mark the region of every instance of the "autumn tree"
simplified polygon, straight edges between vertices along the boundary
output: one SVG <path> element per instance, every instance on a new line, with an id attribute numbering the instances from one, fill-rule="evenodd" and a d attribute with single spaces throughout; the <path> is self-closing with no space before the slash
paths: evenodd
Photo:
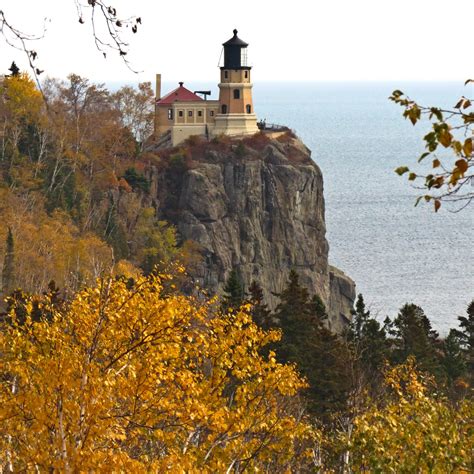
<path id="1" fill-rule="evenodd" d="M 139 147 L 139 151 L 142 151 L 146 140 L 149 138 L 153 131 L 154 111 L 154 93 L 150 82 L 139 83 L 137 88 L 129 86 L 124 86 L 117 91 L 112 97 L 116 108 L 118 109 L 123 125 L 128 128 L 136 139 Z"/>
<path id="2" fill-rule="evenodd" d="M 472 401 L 466 401 L 457 406 L 453 406 L 444 398 L 436 394 L 433 380 L 418 371 L 413 358 L 409 358 L 406 363 L 389 369 L 385 375 L 387 394 L 385 400 L 380 404 L 374 401 L 368 408 L 366 412 L 355 419 L 354 428 L 348 440 L 349 466 L 352 472 L 471 472 L 474 467 L 472 459 L 473 433 L 467 420 L 472 419 L 473 405 Z"/>
<path id="3" fill-rule="evenodd" d="M 137 264 L 148 274 L 153 272 L 158 268 L 163 269 L 178 256 L 177 239 L 176 231 L 175 227 L 164 221 L 160 221 L 156 219 L 156 212 L 154 208 L 143 208 L 140 212 L 134 234 L 132 249 L 135 252 Z"/>
<path id="4" fill-rule="evenodd" d="M 427 118 L 431 123 L 431 130 L 423 138 L 426 150 L 419 158 L 418 162 L 431 160 L 426 171 L 419 171 L 407 166 L 401 166 L 395 170 L 400 175 L 408 174 L 408 180 L 419 186 L 425 193 L 417 198 L 416 205 L 421 200 L 434 203 L 435 212 L 440 208 L 442 202 L 453 202 L 460 203 L 461 207 L 467 206 L 473 200 L 472 181 L 474 177 L 474 154 L 473 150 L 474 128 L 474 115 L 471 98 L 463 97 L 450 109 L 420 105 L 399 90 L 395 90 L 389 99 L 404 108 L 403 116 L 409 119 L 413 125 L 423 118 Z M 474 80 L 469 80 L 464 85 L 473 84 Z M 447 154 L 443 153 L 440 149 L 445 149 Z"/>
<path id="5" fill-rule="evenodd" d="M 291 366 L 278 363 L 271 351 L 265 358 L 261 354 L 261 347 L 278 339 L 278 332 L 260 330 L 244 310 L 225 315 L 216 311 L 213 301 L 200 303 L 178 294 L 163 295 L 164 277 L 139 278 L 132 284 L 126 279 L 102 279 L 96 286 L 80 291 L 68 305 L 53 304 L 49 295 L 40 301 L 40 310 L 49 313 L 49 317 L 33 321 L 31 304 L 26 304 L 26 316 L 20 323 L 12 311 L 9 323 L 3 323 L 0 332 L 0 458 L 14 471 L 99 471 L 117 468 L 131 472 L 193 471 L 206 472 L 271 472 L 308 471 L 314 468 L 314 449 L 318 434 L 306 421 L 297 394 L 305 385 Z M 230 380 L 237 380 L 236 390 L 230 393 L 227 389 Z"/>
<path id="6" fill-rule="evenodd" d="M 16 184 L 12 170 L 12 165 L 17 164 L 21 154 L 22 141 L 24 142 L 30 132 L 37 132 L 41 111 L 44 105 L 41 96 L 34 83 L 27 74 L 22 73 L 5 77 L 0 84 L 0 163 L 7 172 L 12 184 Z"/>

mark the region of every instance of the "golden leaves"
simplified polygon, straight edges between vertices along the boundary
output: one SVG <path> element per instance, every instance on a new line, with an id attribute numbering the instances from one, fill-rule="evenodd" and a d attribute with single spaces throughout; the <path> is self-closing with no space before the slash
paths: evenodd
<path id="1" fill-rule="evenodd" d="M 388 402 L 384 407 L 371 406 L 366 413 L 357 417 L 352 438 L 349 443 L 353 458 L 352 468 L 357 472 L 363 469 L 384 472 L 461 472 L 468 469 L 470 459 L 464 447 L 472 444 L 472 436 L 465 422 L 473 408 L 472 401 L 463 403 L 458 407 L 454 407 L 441 397 L 428 393 L 428 387 L 434 383 L 431 379 L 417 372 L 413 359 L 409 359 L 405 364 L 389 369 L 386 375 L 386 384 L 392 390 L 388 394 Z"/>
<path id="2" fill-rule="evenodd" d="M 403 116 L 411 121 L 414 126 L 424 115 L 431 123 L 431 130 L 423 136 L 426 150 L 418 159 L 418 164 L 438 149 L 440 145 L 450 151 L 451 155 L 443 154 L 433 159 L 432 166 L 434 171 L 425 175 L 422 171 L 413 171 L 407 166 L 400 166 L 394 171 L 401 176 L 408 172 L 408 181 L 419 183 L 418 179 L 424 181 L 420 186 L 430 193 L 417 198 L 415 206 L 424 198 L 427 202 L 432 201 L 436 212 L 440 209 L 442 202 L 449 201 L 470 204 L 473 194 L 466 185 L 473 179 L 472 168 L 473 164 L 472 127 L 474 120 L 474 114 L 471 110 L 472 100 L 463 96 L 456 104 L 452 110 L 445 110 L 438 107 L 428 107 L 420 105 L 406 96 L 402 91 L 396 90 L 390 95 L 390 100 L 404 108 Z M 471 80 L 466 81 L 467 85 Z"/>
<path id="3" fill-rule="evenodd" d="M 164 277 L 138 277 L 132 288 L 122 281 L 99 281 L 97 286 L 80 292 L 66 310 L 51 307 L 51 319 L 32 323 L 29 317 L 25 325 L 15 321 L 0 332 L 0 371 L 4 376 L 0 385 L 0 417 L 5 421 L 0 438 L 0 453 L 12 449 L 15 469 L 31 469 L 35 464 L 60 470 L 64 468 L 64 452 L 70 469 L 97 470 L 112 466 L 130 466 L 131 471 L 197 469 L 210 472 L 226 471 L 233 460 L 249 459 L 249 469 L 278 458 L 283 466 L 305 456 L 298 446 L 310 446 L 316 434 L 299 415 L 300 409 L 293 397 L 305 385 L 292 366 L 278 365 L 272 352 L 263 358 L 258 351 L 266 344 L 279 338 L 279 332 L 265 332 L 254 325 L 245 310 L 221 316 L 212 302 L 199 304 L 181 295 L 162 296 Z"/>

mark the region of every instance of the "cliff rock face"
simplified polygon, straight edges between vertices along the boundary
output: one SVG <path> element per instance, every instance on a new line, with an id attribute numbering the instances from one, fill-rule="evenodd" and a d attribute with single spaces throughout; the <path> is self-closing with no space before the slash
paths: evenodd
<path id="1" fill-rule="evenodd" d="M 310 152 L 298 139 L 290 138 L 284 140 L 270 139 L 256 150 L 241 143 L 207 150 L 204 157 L 181 171 L 155 172 L 152 180 L 153 191 L 160 216 L 175 223 L 183 239 L 190 239 L 200 244 L 204 255 L 203 263 L 194 276 L 201 285 L 220 293 L 232 267 L 237 269 L 247 288 L 253 279 L 258 281 L 263 288 L 267 303 L 273 308 L 278 300 L 274 295 L 284 289 L 290 269 L 296 269 L 302 283 L 313 293 L 319 294 L 326 303 L 330 315 L 329 325 L 338 331 L 349 318 L 355 294 L 354 282 L 340 271 L 328 265 L 328 245 L 325 235 L 323 180 L 320 169 L 310 158 Z"/>

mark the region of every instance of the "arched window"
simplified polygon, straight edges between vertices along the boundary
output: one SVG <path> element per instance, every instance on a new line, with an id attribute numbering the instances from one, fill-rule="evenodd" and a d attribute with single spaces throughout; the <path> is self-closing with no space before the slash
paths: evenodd
<path id="1" fill-rule="evenodd" d="M 240 89 L 234 89 L 233 94 L 234 99 L 240 99 Z"/>
<path id="2" fill-rule="evenodd" d="M 228 71 L 224 71 L 224 78 L 227 79 L 228 77 Z"/>
<path id="3" fill-rule="evenodd" d="M 248 77 L 248 71 L 244 71 L 246 72 L 244 73 L 246 80 Z"/>
<path id="4" fill-rule="evenodd" d="M 249 105 L 246 105 L 246 111 L 249 115 L 251 112 L 251 105 L 247 104 Z"/>
<path id="5" fill-rule="evenodd" d="M 222 105 L 221 110 L 222 114 L 227 114 L 227 105 L 223 104 L 225 105 Z"/>

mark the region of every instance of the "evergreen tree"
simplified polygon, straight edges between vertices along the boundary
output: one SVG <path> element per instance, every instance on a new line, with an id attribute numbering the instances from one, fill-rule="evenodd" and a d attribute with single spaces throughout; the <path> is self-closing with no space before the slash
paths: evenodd
<path id="1" fill-rule="evenodd" d="M 267 304 L 264 302 L 263 291 L 260 285 L 255 281 L 253 281 L 250 286 L 248 290 L 249 296 L 249 302 L 252 306 L 251 313 L 253 319 L 256 324 L 264 329 L 269 329 L 271 326 L 271 312 L 268 308 Z"/>
<path id="2" fill-rule="evenodd" d="M 245 293 L 243 284 L 237 270 L 233 268 L 230 273 L 225 285 L 223 289 L 224 293 L 221 306 L 223 311 L 226 312 L 231 308 L 235 310 L 239 308 L 244 302 Z"/>
<path id="3" fill-rule="evenodd" d="M 108 243 L 112 246 L 114 253 L 114 257 L 116 261 L 127 258 L 129 255 L 129 250 L 126 232 L 117 214 L 116 208 L 111 201 L 109 207 L 104 232 Z"/>
<path id="4" fill-rule="evenodd" d="M 356 364 L 357 375 L 362 377 L 362 383 L 371 387 L 373 392 L 377 388 L 382 381 L 383 377 L 382 370 L 384 362 L 388 357 L 388 344 L 385 330 L 376 319 L 370 317 L 370 311 L 366 310 L 365 303 L 362 294 L 359 293 L 353 314 L 353 318 L 348 331 L 348 337 Z"/>
<path id="5" fill-rule="evenodd" d="M 298 276 L 295 271 L 290 271 L 288 285 L 279 296 L 280 300 L 275 312 L 275 317 L 282 332 L 282 339 L 277 343 L 276 352 L 280 361 L 296 363 L 299 370 L 307 379 L 310 386 L 306 391 L 309 411 L 321 420 L 329 421 L 332 415 L 342 412 L 346 409 L 349 386 L 350 381 L 347 370 L 348 352 L 337 336 L 331 333 L 325 324 L 327 317 L 325 306 L 319 296 L 310 297 L 307 289 L 300 285 Z"/>
<path id="6" fill-rule="evenodd" d="M 444 341 L 444 356 L 443 363 L 448 379 L 448 384 L 451 388 L 459 378 L 466 375 L 466 361 L 464 355 L 460 336 L 458 331 L 452 328 Z"/>
<path id="7" fill-rule="evenodd" d="M 19 76 L 20 72 L 20 70 L 16 64 L 14 60 L 8 70 L 11 72 L 10 76 L 13 77 Z"/>
<path id="8" fill-rule="evenodd" d="M 474 300 L 467 306 L 467 317 L 461 316 L 458 318 L 459 322 L 460 330 L 456 329 L 452 330 L 455 334 L 459 343 L 460 349 L 461 349 L 470 385 L 474 388 Z"/>
<path id="9" fill-rule="evenodd" d="M 437 333 L 431 328 L 431 324 L 421 307 L 413 304 L 405 304 L 400 310 L 398 316 L 392 323 L 394 348 L 392 352 L 392 361 L 397 364 L 404 363 L 410 355 L 414 356 L 420 369 L 429 372 L 437 377 L 438 380 L 443 379 L 444 374 L 437 353 L 438 347 L 440 344 Z"/>
<path id="10" fill-rule="evenodd" d="M 350 328 L 354 338 L 361 339 L 362 335 L 363 328 L 367 322 L 370 316 L 370 311 L 366 311 L 365 303 L 362 294 L 359 294 L 356 302 L 355 309 L 352 313 L 353 317 Z"/>
<path id="11" fill-rule="evenodd" d="M 9 226 L 6 241 L 6 247 L 3 265 L 2 276 L 2 292 L 5 294 L 12 290 L 15 284 L 14 263 L 15 258 L 14 255 L 14 239 L 12 231 Z"/>

